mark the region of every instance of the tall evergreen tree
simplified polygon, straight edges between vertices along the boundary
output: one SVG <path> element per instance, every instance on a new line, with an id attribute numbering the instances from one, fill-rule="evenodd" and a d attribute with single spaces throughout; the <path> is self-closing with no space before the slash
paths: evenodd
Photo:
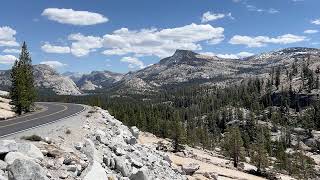
<path id="1" fill-rule="evenodd" d="M 279 66 L 276 71 L 275 84 L 277 88 L 277 90 L 280 84 L 281 69 Z"/>
<path id="2" fill-rule="evenodd" d="M 183 148 L 181 144 L 183 144 L 185 141 L 185 135 L 183 125 L 182 127 L 180 116 L 178 112 L 176 112 L 174 116 L 174 121 L 172 123 L 172 141 L 174 151 L 177 152 L 181 150 Z"/>
<path id="3" fill-rule="evenodd" d="M 257 172 L 261 174 L 262 170 L 264 170 L 268 165 L 268 156 L 267 151 L 265 147 L 266 146 L 266 142 L 264 133 L 264 129 L 263 127 L 259 127 L 257 135 L 257 139 L 255 143 L 254 142 L 253 147 L 252 160 L 254 164 L 255 164 L 257 168 Z"/>
<path id="4" fill-rule="evenodd" d="M 227 130 L 226 135 L 224 139 L 224 142 L 223 147 L 226 155 L 232 158 L 233 160 L 234 167 L 238 167 L 243 147 L 243 141 L 241 137 L 241 133 L 239 127 L 235 126 L 236 127 L 228 127 Z"/>
<path id="5" fill-rule="evenodd" d="M 11 71 L 11 76 L 12 84 L 10 92 L 10 94 L 14 108 L 16 113 L 21 114 L 24 112 L 29 112 L 31 111 L 35 101 L 36 97 L 36 93 L 34 85 L 34 81 L 32 67 L 32 61 L 28 51 L 26 43 L 24 41 L 22 48 L 19 58 L 14 64 Z"/>
<path id="6" fill-rule="evenodd" d="M 12 85 L 10 90 L 11 102 L 14 106 L 14 110 L 17 114 L 21 114 L 23 110 L 22 99 L 22 94 L 23 90 L 22 83 L 20 63 L 16 60 L 12 68 L 11 73 L 11 77 Z"/>

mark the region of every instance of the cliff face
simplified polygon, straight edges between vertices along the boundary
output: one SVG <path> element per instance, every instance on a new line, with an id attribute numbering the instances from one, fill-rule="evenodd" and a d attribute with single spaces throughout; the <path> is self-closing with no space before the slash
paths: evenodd
<path id="1" fill-rule="evenodd" d="M 69 78 L 61 75 L 48 65 L 40 64 L 42 65 L 34 65 L 33 67 L 33 71 L 35 83 L 35 86 L 39 88 L 50 89 L 54 91 L 56 93 L 60 95 L 79 95 L 82 93 L 81 92 L 74 82 Z M 0 85 L 5 88 L 7 88 L 12 85 L 11 84 L 10 77 L 10 72 L 11 71 L 7 70 L 5 71 L 1 71 L 0 74 Z"/>

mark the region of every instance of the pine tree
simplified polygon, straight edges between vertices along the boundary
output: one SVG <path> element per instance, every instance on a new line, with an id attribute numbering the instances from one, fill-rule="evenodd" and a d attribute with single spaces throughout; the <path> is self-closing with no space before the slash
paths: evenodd
<path id="1" fill-rule="evenodd" d="M 14 106 L 14 111 L 18 114 L 20 115 L 21 114 L 23 110 L 22 101 L 22 94 L 23 90 L 22 83 L 20 63 L 18 63 L 18 60 L 16 60 L 12 68 L 11 73 L 11 77 L 12 85 L 10 91 L 11 102 Z"/>
<path id="2" fill-rule="evenodd" d="M 274 149 L 275 156 L 277 159 L 276 163 L 276 167 L 281 170 L 286 170 L 290 169 L 290 165 L 291 165 L 289 161 L 290 161 L 288 156 L 290 156 L 285 152 L 286 148 L 285 142 L 281 141 L 279 142 L 275 142 L 275 151 Z"/>
<path id="3" fill-rule="evenodd" d="M 265 147 L 266 145 L 266 141 L 264 133 L 264 128 L 260 127 L 259 127 L 257 135 L 257 139 L 255 143 L 253 145 L 252 161 L 255 165 L 257 167 L 257 171 L 260 175 L 262 171 L 263 170 L 268 166 L 268 156 L 267 151 Z"/>
<path id="4" fill-rule="evenodd" d="M 304 152 L 300 150 L 298 150 L 292 154 L 291 158 L 292 168 L 290 172 L 289 170 L 290 174 L 291 174 L 295 176 L 299 179 L 312 179 L 315 177 L 315 173 L 314 166 L 315 163 L 313 159 L 307 156 L 306 156 Z"/>
<path id="5" fill-rule="evenodd" d="M 296 63 L 294 62 L 292 65 L 292 75 L 295 76 L 297 75 L 298 71 Z"/>
<path id="6" fill-rule="evenodd" d="M 178 112 L 176 112 L 174 118 L 175 118 L 172 124 L 172 142 L 173 148 L 175 153 L 176 152 L 180 151 L 183 147 L 180 145 L 183 144 L 185 141 L 185 134 L 183 126 L 182 127 L 180 116 Z"/>
<path id="7" fill-rule="evenodd" d="M 317 76 L 314 84 L 315 84 L 315 89 L 320 89 L 320 87 L 319 76 Z"/>
<path id="8" fill-rule="evenodd" d="M 234 127 L 228 127 L 227 130 L 224 140 L 223 147 L 226 155 L 232 158 L 233 160 L 234 167 L 238 167 L 243 147 L 243 141 L 241 137 L 241 133 L 239 129 L 240 128 L 236 126 Z"/>
<path id="9" fill-rule="evenodd" d="M 280 81 L 281 69 L 279 66 L 276 71 L 275 84 L 278 90 L 279 84 L 280 86 Z"/>
<path id="10" fill-rule="evenodd" d="M 20 114 L 23 112 L 29 112 L 31 111 L 35 101 L 36 97 L 36 91 L 34 85 L 33 73 L 32 68 L 32 61 L 28 51 L 26 43 L 24 41 L 22 48 L 20 56 L 18 61 L 17 59 L 12 68 L 11 73 L 12 86 L 11 87 L 10 94 L 14 108 L 16 113 Z"/>

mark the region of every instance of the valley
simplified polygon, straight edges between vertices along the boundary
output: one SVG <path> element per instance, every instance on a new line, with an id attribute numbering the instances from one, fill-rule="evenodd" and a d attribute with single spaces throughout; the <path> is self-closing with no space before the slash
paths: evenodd
<path id="1" fill-rule="evenodd" d="M 45 65 L 33 65 L 33 74 L 38 94 L 37 100 L 45 102 L 61 102 L 83 104 L 103 108 L 99 109 L 94 108 L 85 115 L 76 115 L 75 119 L 80 116 L 90 126 L 77 124 L 72 131 L 76 131 L 80 128 L 91 129 L 97 132 L 89 136 L 96 137 L 99 142 L 105 145 L 111 143 L 97 137 L 102 132 L 90 117 L 102 116 L 113 123 L 113 116 L 122 122 L 116 121 L 117 128 L 138 127 L 141 131 L 138 141 L 142 145 L 152 149 L 155 153 L 166 154 L 169 159 L 172 178 L 183 179 L 297 179 L 303 178 L 308 179 L 319 177 L 320 163 L 320 120 L 319 82 L 320 66 L 320 50 L 308 48 L 290 48 L 258 55 L 242 59 L 226 59 L 202 55 L 186 50 L 177 50 L 174 55 L 163 59 L 158 63 L 141 70 L 125 74 L 115 73 L 108 71 L 95 71 L 89 74 L 84 74 L 68 72 L 61 75 L 49 66 Z M 115 167 L 103 160 L 103 166 L 110 178 L 111 172 L 116 173 L 115 177 L 128 176 L 122 167 Z M 2 89 L 9 89 L 11 81 L 8 71 L 2 71 L 0 76 Z M 31 137 L 46 136 L 42 132 L 43 127 L 27 132 Z M 152 176 L 150 169 L 142 172 L 139 176 L 144 175 Z M 50 169 L 44 171 L 51 172 L 50 176 L 60 176 Z M 64 172 L 65 176 L 71 179 L 75 176 Z M 68 131 L 63 125 L 58 131 Z M 69 138 L 68 146 L 75 142 Z M 115 147 L 127 145 L 114 143 Z M 161 170 L 157 169 L 154 173 L 159 175 Z M 22 136 L 18 134 L 13 137 L 18 138 Z M 48 148 L 36 143 L 41 148 Z M 106 176 L 100 171 L 102 177 Z M 102 109 L 109 110 L 105 113 Z M 8 94 L 2 95 L 8 98 Z M 129 167 L 128 171 L 133 170 Z"/>
<path id="2" fill-rule="evenodd" d="M 0 180 L 268 180 L 320 180 L 320 29 L 319 0 L 186 0 L 182 1 L 162 0 L 121 1 L 117 0 L 99 1 L 55 1 L 45 0 L 30 2 L 15 0 L 3 0 L 0 9 L 0 89 Z"/>
<path id="3" fill-rule="evenodd" d="M 280 172 L 297 178 L 308 177 L 317 177 L 320 165 L 318 160 L 319 154 L 320 106 L 319 97 L 319 50 L 307 48 L 290 48 L 241 59 L 224 59 L 200 55 L 189 51 L 177 50 L 173 56 L 163 59 L 159 63 L 136 72 L 132 72 L 121 76 L 107 72 L 101 72 L 96 81 L 91 78 L 90 82 L 98 88 L 83 91 L 91 93 L 84 96 L 55 96 L 42 94 L 39 99 L 45 101 L 59 101 L 86 104 L 101 107 L 107 110 L 118 119 L 128 126 L 137 126 L 143 131 L 152 133 L 160 137 L 172 139 L 173 151 L 183 151 L 183 144 L 187 144 L 192 147 L 199 147 L 210 150 L 211 149 L 220 148 L 223 155 L 234 161 L 235 166 L 244 161 L 253 165 L 257 168 L 255 174 L 264 177 L 273 178 Z M 295 159 L 298 155 L 303 160 L 303 164 Z M 228 144 L 228 140 L 240 142 L 236 145 L 232 143 Z M 237 146 L 238 151 L 231 150 Z M 229 132 L 235 134 L 228 136 Z M 233 160 L 239 158 L 238 162 Z M 238 154 L 235 158 L 234 153 Z"/>

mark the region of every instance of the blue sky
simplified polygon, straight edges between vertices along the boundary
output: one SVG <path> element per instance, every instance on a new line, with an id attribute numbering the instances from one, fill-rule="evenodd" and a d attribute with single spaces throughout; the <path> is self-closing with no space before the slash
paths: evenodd
<path id="1" fill-rule="evenodd" d="M 301 46 L 318 48 L 320 44 L 319 32 L 320 22 L 320 0 L 174 0 L 92 0 L 88 1 L 82 0 L 77 1 L 37 0 L 28 3 L 16 0 L 3 0 L 0 9 L 0 69 L 9 69 L 17 54 L 21 42 L 26 41 L 32 54 L 33 64 L 46 63 L 60 71 L 89 72 L 93 70 L 108 70 L 123 73 L 140 69 L 157 62 L 162 58 L 173 54 L 176 49 L 188 49 L 200 53 L 232 58 L 241 57 L 282 48 Z"/>

